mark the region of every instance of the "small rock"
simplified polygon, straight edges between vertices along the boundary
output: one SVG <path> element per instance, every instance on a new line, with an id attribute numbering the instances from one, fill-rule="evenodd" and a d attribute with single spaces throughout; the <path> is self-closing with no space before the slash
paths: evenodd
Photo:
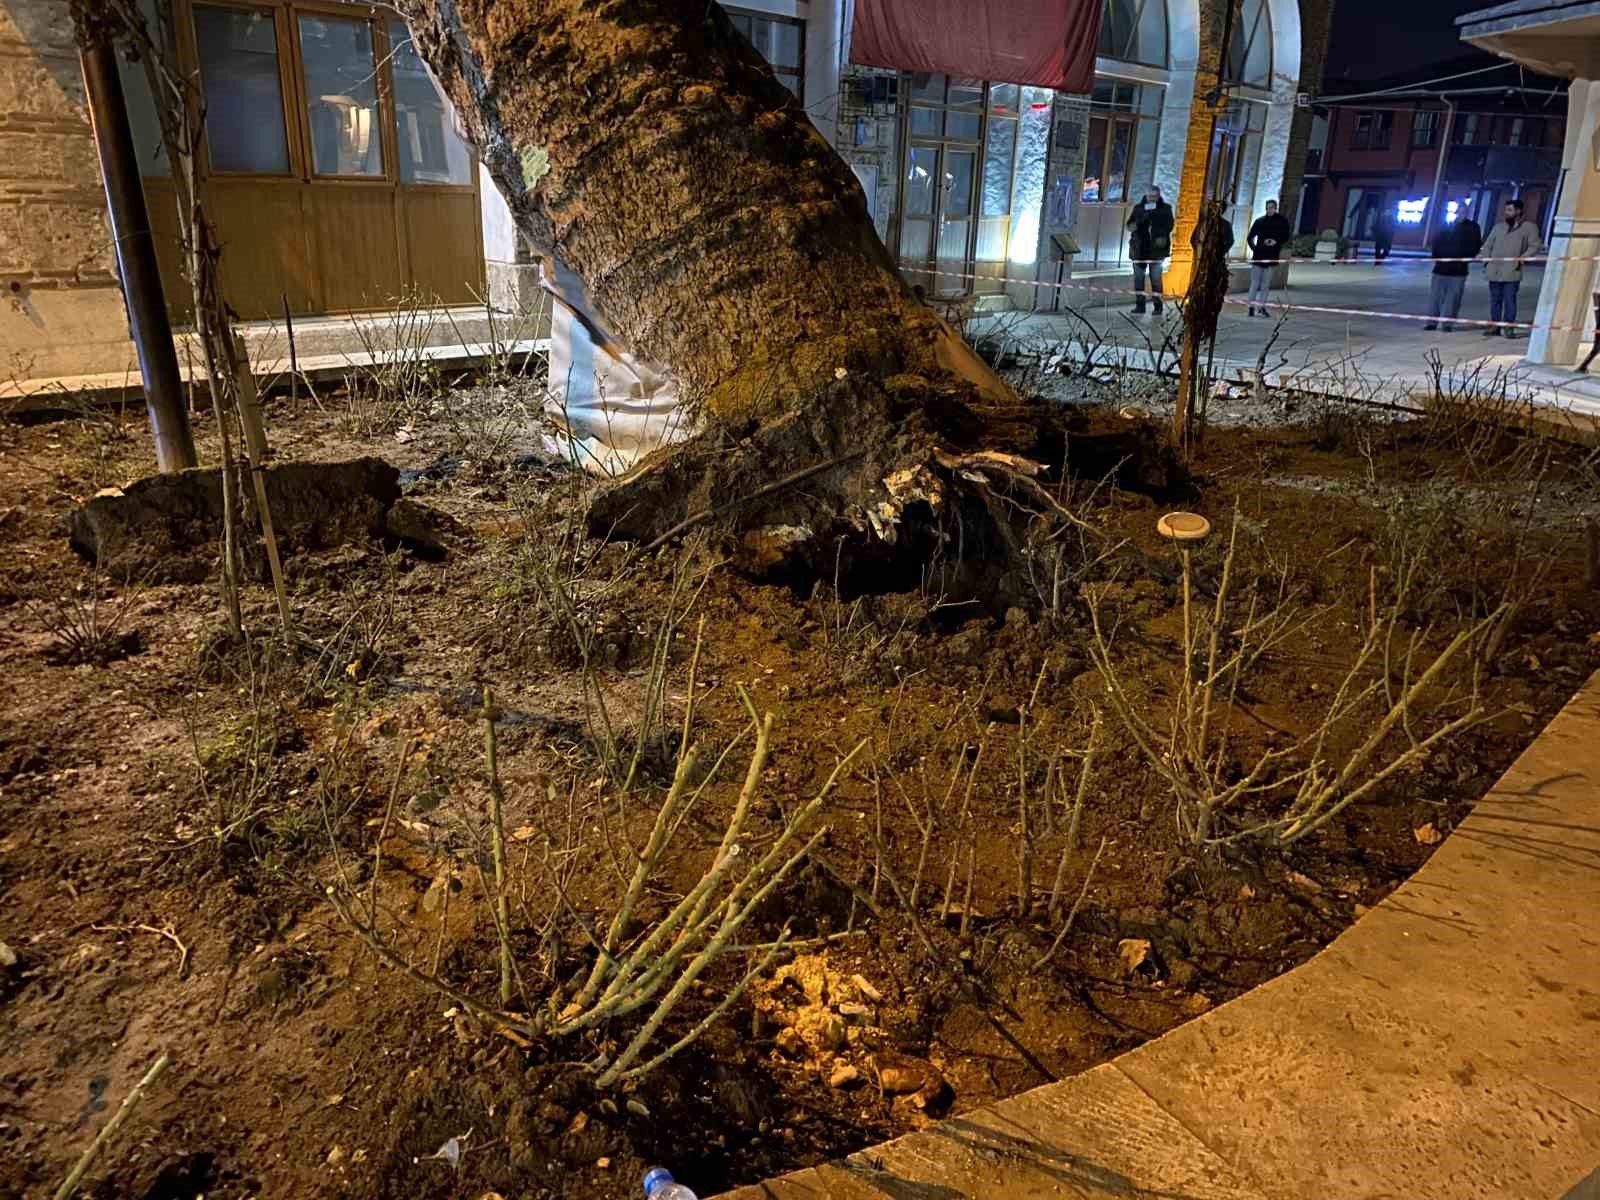
<path id="1" fill-rule="evenodd" d="M 1429 846 L 1438 844 L 1442 839 L 1442 835 L 1430 821 L 1413 830 L 1413 836 L 1420 845 Z"/>
<path id="2" fill-rule="evenodd" d="M 1151 943 L 1146 939 L 1134 939 L 1130 938 L 1119 941 L 1118 952 L 1125 974 L 1132 974 L 1149 961 L 1151 952 Z"/>
<path id="3" fill-rule="evenodd" d="M 894 1095 L 918 1093 L 929 1081 L 929 1072 L 912 1066 L 895 1066 L 882 1069 L 879 1073 L 880 1087 L 884 1093 Z"/>
<path id="4" fill-rule="evenodd" d="M 854 1086 L 861 1081 L 861 1072 L 854 1066 L 847 1063 L 840 1063 L 834 1069 L 828 1079 L 829 1086 L 836 1089 L 841 1089 Z"/>
<path id="5" fill-rule="evenodd" d="M 792 1058 L 799 1058 L 804 1051 L 804 1041 L 798 1031 L 792 1027 L 787 1027 L 780 1030 L 775 1039 L 775 1044 L 778 1050 L 786 1056 Z"/>
<path id="6" fill-rule="evenodd" d="M 345 1159 L 345 1152 L 342 1146 L 335 1143 L 327 1154 L 326 1161 L 327 1165 L 332 1166 L 337 1166 Z"/>
<path id="7" fill-rule="evenodd" d="M 576 1115 L 572 1120 L 567 1129 L 568 1134 L 573 1135 L 581 1134 L 589 1122 L 589 1117 L 586 1112 L 580 1111 Z"/>
<path id="8" fill-rule="evenodd" d="M 1209 1010 L 1214 1003 L 1205 993 L 1195 993 L 1185 998 L 1182 1009 L 1193 1015 L 1199 1015 Z"/>
<path id="9" fill-rule="evenodd" d="M 1323 890 L 1321 884 L 1314 879 L 1298 871 L 1289 871 L 1286 877 L 1290 884 L 1303 891 L 1313 894 L 1319 893 Z"/>
<path id="10" fill-rule="evenodd" d="M 19 961 L 18 957 L 12 949 L 4 942 L 0 940 L 0 968 L 8 969 L 17 966 Z"/>
<path id="11" fill-rule="evenodd" d="M 954 1098 L 953 1090 L 941 1074 L 934 1072 L 919 1090 L 912 1095 L 912 1105 L 920 1111 L 937 1113 L 945 1109 Z"/>
<path id="12" fill-rule="evenodd" d="M 629 1098 L 626 1103 L 626 1108 L 629 1113 L 635 1116 L 646 1119 L 650 1117 L 650 1111 L 644 1103 L 636 1098 Z"/>
<path id="13" fill-rule="evenodd" d="M 612 1160 L 608 1157 L 602 1157 L 596 1160 L 596 1167 L 601 1170 L 609 1170 Z"/>
<path id="14" fill-rule="evenodd" d="M 1239 889 L 1238 896 L 1241 901 L 1253 899 L 1257 894 L 1255 889 L 1250 884 L 1243 884 Z"/>
<path id="15" fill-rule="evenodd" d="M 608 1097 L 602 1099 L 598 1102 L 597 1106 L 602 1115 L 613 1117 L 617 1115 L 618 1109 L 615 1101 Z"/>
<path id="16" fill-rule="evenodd" d="M 854 974 L 850 981 L 860 995 L 868 1002 L 872 1004 L 882 1003 L 882 994 L 861 974 Z"/>
<path id="17" fill-rule="evenodd" d="M 868 1006 L 860 1003 L 846 1002 L 838 1005 L 838 1014 L 848 1022 L 857 1023 L 863 1023 L 871 1017 L 872 1011 Z"/>

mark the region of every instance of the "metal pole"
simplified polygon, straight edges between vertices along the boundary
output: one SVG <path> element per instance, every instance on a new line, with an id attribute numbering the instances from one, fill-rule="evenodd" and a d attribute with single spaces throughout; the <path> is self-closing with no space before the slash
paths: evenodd
<path id="1" fill-rule="evenodd" d="M 1451 147 L 1451 142 L 1457 107 L 1454 101 L 1446 98 L 1447 110 L 1447 118 L 1444 127 L 1435 178 L 1426 215 L 1426 224 L 1424 232 L 1424 248 L 1431 247 L 1433 236 L 1439 226 L 1437 216 L 1441 202 L 1441 192 L 1445 176 L 1447 162 Z"/>
<path id="2" fill-rule="evenodd" d="M 138 158 L 119 77 L 115 51 L 109 40 L 97 40 L 79 52 L 107 201 L 130 332 L 138 355 L 159 470 L 166 474 L 198 465 L 166 303 L 140 175 Z"/>

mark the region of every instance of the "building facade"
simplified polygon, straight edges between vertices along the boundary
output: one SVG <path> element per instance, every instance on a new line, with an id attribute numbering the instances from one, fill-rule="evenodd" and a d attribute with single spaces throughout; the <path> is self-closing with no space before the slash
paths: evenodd
<path id="1" fill-rule="evenodd" d="M 1027 307 L 1041 294 L 1031 281 L 1055 279 L 1064 235 L 1079 248 L 1069 268 L 1077 275 L 1129 270 L 1127 221 L 1132 208 L 1153 185 L 1175 206 L 1197 149 L 1190 144 L 1190 118 L 1202 69 L 1201 6 L 1198 0 L 1104 0 L 1092 93 L 1072 96 L 984 80 L 914 76 L 849 65 L 848 44 L 841 48 L 835 144 L 863 182 L 880 235 L 897 254 L 906 274 L 938 297 L 973 291 Z M 1213 132 L 1207 192 L 1224 197 L 1237 230 L 1239 253 L 1251 219 L 1299 179 L 1290 143 L 1309 134 L 1309 117 L 1295 107 L 1306 64 L 1320 77 L 1331 5 L 1313 0 L 1245 0 L 1230 46 L 1227 98 Z"/>
<path id="2" fill-rule="evenodd" d="M 1205 107 L 1220 54 L 1219 21 L 1196 0 L 1104 0 L 1093 90 L 1073 96 L 1011 82 L 853 66 L 849 54 L 854 0 L 739 0 L 723 5 L 861 181 L 878 230 L 911 281 L 939 298 L 978 294 L 994 305 L 1034 305 L 1057 273 L 1125 272 L 1129 207 L 1154 185 L 1175 205 L 1209 156 L 1205 193 L 1225 198 L 1240 237 L 1269 197 L 1294 208 L 1310 115 L 1296 100 L 1320 75 L 1332 0 L 1242 0 L 1213 127 L 1193 123 L 1198 79 Z M 465 144 L 391 10 L 336 0 L 176 0 L 182 62 L 199 73 L 207 100 L 210 201 L 223 240 L 222 277 L 228 300 L 244 319 L 381 310 L 409 291 L 455 305 L 485 294 L 506 305 L 527 273 L 507 208 Z M 14 380 L 125 370 L 133 362 L 66 0 L 8 0 L 0 9 L 0 273 L 12 301 L 0 317 L 0 347 Z M 179 280 L 172 192 L 141 70 L 122 73 L 172 309 L 182 321 L 187 290 Z"/>
<path id="3" fill-rule="evenodd" d="M 1307 181 L 1297 229 L 1303 234 L 1332 230 L 1356 243 L 1373 241 L 1379 220 L 1388 218 L 1397 249 L 1423 249 L 1440 226 L 1465 216 L 1488 228 L 1506 199 L 1522 198 L 1530 218 L 1546 231 L 1553 219 L 1567 119 L 1566 81 L 1516 71 L 1515 66 L 1484 54 L 1435 64 L 1402 77 L 1342 84 L 1335 95 L 1318 97 L 1315 142 L 1307 166 Z"/>
<path id="4" fill-rule="evenodd" d="M 1526 360 L 1544 366 L 1571 367 L 1578 363 L 1584 345 L 1596 337 L 1596 257 L 1600 255 L 1600 81 L 1600 16 L 1594 3 L 1553 0 L 1516 0 L 1466 15 L 1458 20 L 1465 41 L 1534 71 L 1568 80 L 1566 133 L 1560 145 L 1560 181 L 1547 241 L 1551 260 L 1546 267 Z"/>

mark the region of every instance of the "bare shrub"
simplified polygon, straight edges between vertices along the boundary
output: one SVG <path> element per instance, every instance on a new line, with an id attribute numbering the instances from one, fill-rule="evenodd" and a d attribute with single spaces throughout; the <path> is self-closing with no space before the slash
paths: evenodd
<path id="1" fill-rule="evenodd" d="M 447 995 L 486 1023 L 524 1038 L 564 1041 L 632 1017 L 644 1018 L 614 1058 L 603 1053 L 589 1061 L 599 1087 L 607 1088 L 639 1078 L 679 1053 L 725 1015 L 790 939 L 787 925 L 770 941 L 742 944 L 738 936 L 825 835 L 816 820 L 838 780 L 846 774 L 865 743 L 846 754 L 811 800 L 782 816 L 776 834 L 756 837 L 750 827 L 771 743 L 773 716 L 761 717 L 702 772 L 697 749 L 685 745 L 644 844 L 634 855 L 605 929 L 581 916 L 563 885 L 559 866 L 546 871 L 559 918 L 582 931 L 589 946 L 589 967 L 565 985 L 548 974 L 537 988 L 517 963 L 508 901 L 502 820 L 507 798 L 499 777 L 493 728 L 497 712 L 486 702 L 486 765 L 490 803 L 487 818 L 495 862 L 494 883 L 480 877 L 482 894 L 493 915 L 499 952 L 501 1009 L 495 1009 L 416 966 L 392 947 L 377 925 L 375 906 L 365 913 L 343 868 L 324 892 L 341 919 L 389 966 Z M 743 783 L 720 840 L 698 878 L 663 914 L 640 930 L 634 926 L 647 895 L 666 891 L 666 863 L 680 851 L 684 828 L 731 753 L 753 731 L 754 741 Z M 657 1045 L 657 1037 L 699 979 L 731 956 L 749 965 L 712 1011 L 670 1043 Z M 535 829 L 548 861 L 564 853 L 571 839 L 545 823 Z M 524 1014 L 503 1011 L 511 993 L 520 991 Z M 558 807 L 554 785 L 547 785 L 547 812 Z"/>
<path id="2" fill-rule="evenodd" d="M 1232 735 L 1242 680 L 1272 638 L 1287 636 L 1280 605 L 1263 614 L 1261 594 L 1252 586 L 1242 614 L 1234 592 L 1238 526 L 1235 519 L 1209 620 L 1194 620 L 1189 562 L 1185 553 L 1183 585 L 1184 614 L 1180 689 L 1163 731 L 1130 692 L 1112 656 L 1099 604 L 1090 600 L 1094 636 L 1089 648 L 1112 708 L 1150 766 L 1172 791 L 1179 834 L 1193 845 L 1203 846 L 1242 837 L 1262 837 L 1287 845 L 1316 832 L 1351 804 L 1366 798 L 1391 777 L 1425 759 L 1436 746 L 1474 726 L 1488 716 L 1475 652 L 1507 617 L 1504 604 L 1483 618 L 1466 620 L 1444 646 L 1429 655 L 1430 628 L 1408 628 L 1405 617 L 1425 561 L 1415 554 L 1401 559 L 1384 578 L 1387 601 L 1379 605 L 1378 573 L 1373 574 L 1370 609 L 1356 620 L 1360 643 L 1321 717 L 1311 732 L 1263 753 L 1242 767 L 1234 767 Z"/>
<path id="3" fill-rule="evenodd" d="M 138 652 L 143 646 L 142 635 L 128 627 L 134 604 L 142 589 L 136 585 L 125 588 L 120 596 L 111 595 L 99 567 L 91 571 L 88 579 L 63 595 L 21 599 L 22 607 L 51 640 L 45 652 L 47 660 L 60 665 L 88 665 L 103 666 Z"/>

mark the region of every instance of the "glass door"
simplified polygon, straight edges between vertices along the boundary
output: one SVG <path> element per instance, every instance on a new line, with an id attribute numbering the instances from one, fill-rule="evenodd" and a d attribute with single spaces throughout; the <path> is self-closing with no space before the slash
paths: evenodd
<path id="1" fill-rule="evenodd" d="M 908 77 L 904 166 L 898 242 L 900 264 L 910 282 L 922 285 L 930 296 L 944 298 L 962 296 L 973 292 L 980 155 L 983 146 L 985 85 L 982 81 L 946 77 L 938 74 L 916 74 Z"/>
<path id="2" fill-rule="evenodd" d="M 942 190 L 937 228 L 935 294 L 942 296 L 963 295 L 972 291 L 974 258 L 972 251 L 974 200 L 977 154 L 975 150 L 958 149 L 947 145 L 942 148 Z"/>
<path id="3" fill-rule="evenodd" d="M 1078 219 L 1073 233 L 1082 250 L 1076 261 L 1087 268 L 1119 266 L 1128 260 L 1128 222 L 1132 209 L 1154 182 L 1158 124 L 1163 92 L 1159 87 L 1098 78 L 1089 102 L 1083 175 L 1079 185 Z"/>

